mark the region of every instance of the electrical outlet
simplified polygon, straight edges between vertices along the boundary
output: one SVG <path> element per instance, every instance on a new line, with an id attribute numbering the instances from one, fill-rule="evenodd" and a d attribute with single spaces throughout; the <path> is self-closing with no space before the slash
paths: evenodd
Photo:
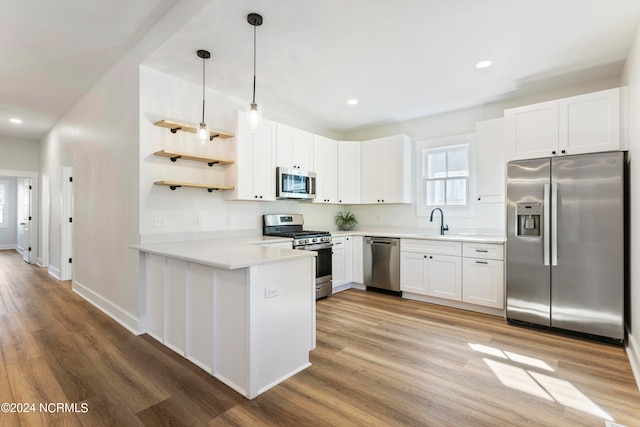
<path id="1" fill-rule="evenodd" d="M 199 226 L 200 224 L 200 216 L 197 214 L 195 214 L 194 217 L 194 226 Z"/>
<path id="2" fill-rule="evenodd" d="M 155 216 L 154 214 L 153 219 L 153 226 L 156 227 L 164 227 L 166 226 L 165 217 L 163 216 Z"/>
<path id="3" fill-rule="evenodd" d="M 382 216 L 383 215 L 379 214 L 377 216 L 377 222 L 380 223 L 382 222 Z"/>
<path id="4" fill-rule="evenodd" d="M 276 288 L 265 288 L 265 299 L 272 298 L 278 296 L 278 289 Z"/>
<path id="5" fill-rule="evenodd" d="M 225 225 L 229 226 L 231 222 L 231 220 L 230 215 L 226 214 L 228 215 L 225 215 Z"/>

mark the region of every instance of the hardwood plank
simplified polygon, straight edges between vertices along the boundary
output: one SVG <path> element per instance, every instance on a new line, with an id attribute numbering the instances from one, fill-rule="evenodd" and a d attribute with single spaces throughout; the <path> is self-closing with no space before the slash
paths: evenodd
<path id="1" fill-rule="evenodd" d="M 102 426 L 120 426 L 135 427 L 144 425 L 119 397 L 117 391 L 112 391 L 96 395 L 84 401 L 88 406 L 88 412 L 78 415 L 78 417 L 83 426 L 87 427 Z"/>
<path id="2" fill-rule="evenodd" d="M 40 350 L 28 329 L 17 313 L 8 313 L 0 314 L 0 348 L 3 354 L 3 361 L 5 365 L 9 365 L 42 356 Z"/>
<path id="3" fill-rule="evenodd" d="M 87 334 L 84 330 L 72 335 L 71 338 L 75 344 L 95 366 L 96 374 L 100 377 L 100 381 L 105 381 L 121 396 L 127 407 L 136 413 L 150 406 L 169 398 L 170 394 L 156 382 L 143 373 L 132 364 L 128 355 L 108 340 L 98 335 Z"/>
<path id="4" fill-rule="evenodd" d="M 69 402 L 66 398 L 44 358 L 40 357 L 13 364 L 7 366 L 7 371 L 15 403 L 26 403 L 34 405 L 34 410 L 29 412 L 21 412 L 17 414 L 22 425 L 44 425 L 77 426 L 82 425 L 74 412 L 55 411 L 49 412 L 40 409 L 40 404 L 73 403 L 79 402 Z"/>
<path id="5" fill-rule="evenodd" d="M 79 351 L 71 336 L 56 329 L 49 328 L 34 332 L 34 337 L 42 351 L 43 356 L 68 400 L 72 402 L 78 402 L 86 400 L 97 395 L 103 384 L 101 377 L 94 364 L 83 351 Z"/>

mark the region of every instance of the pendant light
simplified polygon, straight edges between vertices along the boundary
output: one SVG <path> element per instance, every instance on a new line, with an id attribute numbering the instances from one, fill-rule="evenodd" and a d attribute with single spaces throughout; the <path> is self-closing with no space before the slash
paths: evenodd
<path id="1" fill-rule="evenodd" d="M 255 103 L 256 79 L 256 27 L 262 25 L 263 21 L 262 16 L 256 13 L 250 13 L 247 17 L 247 22 L 254 27 L 254 41 L 253 45 L 254 49 L 253 62 L 253 97 L 249 107 L 249 112 L 248 119 L 250 130 L 256 130 L 258 126 L 261 116 L 261 106 Z"/>
<path id="2" fill-rule="evenodd" d="M 210 51 L 205 50 L 197 50 L 197 56 L 203 60 L 202 87 L 203 100 L 202 101 L 202 117 L 198 131 L 198 136 L 200 140 L 203 144 L 210 140 L 208 127 L 205 122 L 205 61 L 211 57 Z"/>

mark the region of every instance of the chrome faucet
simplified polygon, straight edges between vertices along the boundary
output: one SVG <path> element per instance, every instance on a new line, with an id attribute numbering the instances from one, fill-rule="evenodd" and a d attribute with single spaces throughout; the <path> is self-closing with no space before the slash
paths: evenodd
<path id="1" fill-rule="evenodd" d="M 441 216 L 440 234 L 444 236 L 444 232 L 449 230 L 449 229 L 448 225 L 444 225 L 444 216 L 443 211 L 439 208 L 435 208 L 431 211 L 430 218 L 430 222 L 433 222 L 433 216 L 435 211 L 439 211 Z"/>

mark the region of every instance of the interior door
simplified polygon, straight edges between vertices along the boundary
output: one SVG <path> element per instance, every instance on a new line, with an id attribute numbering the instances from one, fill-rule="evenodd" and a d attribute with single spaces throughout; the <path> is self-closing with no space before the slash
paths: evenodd
<path id="1" fill-rule="evenodd" d="M 32 182 L 31 178 L 20 178 L 17 180 L 18 210 L 17 214 L 18 220 L 18 249 L 21 253 L 25 262 L 31 263 L 31 224 Z"/>

